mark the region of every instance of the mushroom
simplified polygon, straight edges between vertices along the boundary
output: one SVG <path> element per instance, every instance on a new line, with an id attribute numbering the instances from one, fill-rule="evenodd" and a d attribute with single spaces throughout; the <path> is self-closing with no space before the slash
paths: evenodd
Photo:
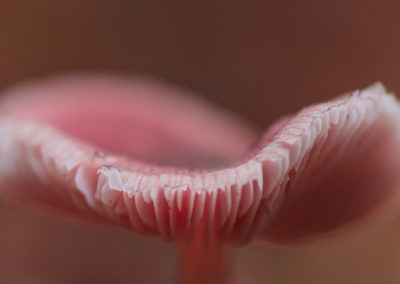
<path id="1" fill-rule="evenodd" d="M 296 114 L 280 119 L 261 135 L 241 119 L 207 104 L 185 91 L 180 91 L 158 82 L 143 78 L 120 78 L 103 75 L 60 76 L 17 86 L 8 90 L 0 104 L 0 193 L 2 198 L 79 220 L 124 227 L 138 234 L 155 235 L 179 246 L 182 251 L 181 283 L 226 283 L 229 279 L 231 246 L 243 245 L 255 239 L 286 246 L 312 241 L 322 236 L 330 236 L 352 228 L 368 217 L 393 205 L 398 190 L 400 161 L 397 157 L 399 153 L 399 105 L 393 95 L 387 93 L 381 84 L 376 84 L 364 90 L 341 96 L 328 102 L 307 107 Z"/>

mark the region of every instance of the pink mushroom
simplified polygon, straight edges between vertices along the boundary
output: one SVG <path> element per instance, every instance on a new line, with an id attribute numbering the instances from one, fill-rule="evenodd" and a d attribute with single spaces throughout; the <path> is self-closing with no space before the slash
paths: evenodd
<path id="1" fill-rule="evenodd" d="M 256 238 L 279 244 L 294 245 L 324 235 L 331 235 L 354 227 L 364 217 L 387 208 L 397 195 L 399 182 L 400 154 L 398 126 L 400 110 L 398 102 L 379 84 L 340 97 L 329 102 L 305 108 L 297 114 L 283 118 L 271 127 L 256 142 L 258 133 L 247 124 L 232 115 L 208 105 L 187 93 L 147 79 L 119 78 L 101 75 L 54 77 L 52 79 L 17 86 L 9 90 L 0 104 L 0 195 L 7 200 L 14 201 L 76 219 L 125 227 L 136 233 L 155 235 L 182 247 L 182 283 L 223 283 L 228 281 L 230 250 L 232 245 L 242 245 Z"/>

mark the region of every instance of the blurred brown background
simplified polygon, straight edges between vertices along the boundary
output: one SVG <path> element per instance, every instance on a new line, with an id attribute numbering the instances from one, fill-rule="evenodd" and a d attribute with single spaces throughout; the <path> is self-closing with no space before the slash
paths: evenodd
<path id="1" fill-rule="evenodd" d="M 0 86 L 4 86 L 27 77 L 36 76 L 64 70 L 96 69 L 132 71 L 157 76 L 195 90 L 218 104 L 242 113 L 261 126 L 270 122 L 279 115 L 293 111 L 306 104 L 328 98 L 345 91 L 361 88 L 379 79 L 391 90 L 400 93 L 400 83 L 398 77 L 400 62 L 400 31 L 399 2 L 394 0 L 372 1 L 322 1 L 318 0 L 286 1 L 159 1 L 154 0 L 118 1 L 91 0 L 27 1 L 2 0 L 0 6 Z"/>
<path id="2" fill-rule="evenodd" d="M 263 128 L 278 116 L 295 110 L 310 103 L 326 99 L 346 91 L 364 87 L 380 79 L 392 91 L 400 93 L 399 67 L 400 63 L 400 19 L 399 15 L 400 2 L 393 0 L 372 1 L 368 0 L 329 1 L 321 0 L 285 1 L 186 1 L 146 0 L 115 1 L 93 0 L 43 0 L 33 1 L 1 0 L 0 5 L 0 88 L 24 79 L 62 71 L 85 70 L 114 70 L 150 74 L 194 90 L 215 103 L 244 115 Z M 175 271 L 175 259 L 171 249 L 157 242 L 119 232 L 104 232 L 71 224 L 65 225 L 41 216 L 27 214 L 9 206 L 0 205 L 0 226 L 3 232 L 0 247 L 0 283 L 130 283 L 136 276 L 137 283 L 161 283 L 159 278 L 173 282 Z M 156 273 L 150 268 L 160 264 L 163 270 Z M 135 255 L 138 263 L 131 262 Z M 144 282 L 141 277 L 152 279 Z M 146 245 L 153 248 L 146 251 Z"/>

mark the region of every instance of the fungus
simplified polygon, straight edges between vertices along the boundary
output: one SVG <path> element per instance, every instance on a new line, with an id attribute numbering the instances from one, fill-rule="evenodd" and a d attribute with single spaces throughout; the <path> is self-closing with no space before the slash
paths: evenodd
<path id="1" fill-rule="evenodd" d="M 232 245 L 242 245 L 256 238 L 269 242 L 291 245 L 355 225 L 356 221 L 382 207 L 396 192 L 400 160 L 395 158 L 399 153 L 399 106 L 395 98 L 379 84 L 337 98 L 328 102 L 307 107 L 296 114 L 281 119 L 258 138 L 258 132 L 236 117 L 207 104 L 187 93 L 147 79 L 125 79 L 103 76 L 70 76 L 17 86 L 8 91 L 0 104 L 0 170 L 1 194 L 3 198 L 83 220 L 122 226 L 140 234 L 155 235 L 178 245 L 182 250 L 182 283 L 226 283 L 229 269 L 229 258 Z"/>

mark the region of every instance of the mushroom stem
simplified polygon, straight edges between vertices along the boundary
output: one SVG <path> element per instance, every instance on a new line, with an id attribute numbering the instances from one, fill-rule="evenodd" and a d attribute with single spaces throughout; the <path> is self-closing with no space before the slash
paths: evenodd
<path id="1" fill-rule="evenodd" d="M 181 265 L 180 284 L 201 284 L 205 283 L 214 284 L 226 284 L 229 282 L 230 262 L 231 246 L 225 243 L 220 239 L 216 229 L 212 228 L 209 234 L 204 233 L 207 228 L 205 228 L 204 224 L 202 221 L 194 227 L 190 239 L 186 240 L 181 243 Z"/>
<path id="2" fill-rule="evenodd" d="M 181 284 L 198 284 L 202 283 L 219 284 L 224 284 L 228 283 L 228 278 L 229 264 L 228 262 L 230 250 L 227 245 L 219 244 L 213 244 L 209 245 L 205 243 L 197 243 L 184 246 L 182 251 L 181 278 Z"/>

